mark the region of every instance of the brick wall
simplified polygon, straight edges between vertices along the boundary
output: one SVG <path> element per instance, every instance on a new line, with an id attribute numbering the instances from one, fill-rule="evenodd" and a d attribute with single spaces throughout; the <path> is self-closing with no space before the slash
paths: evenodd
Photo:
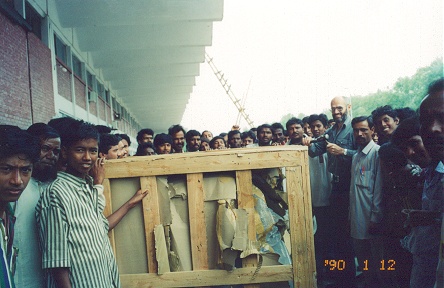
<path id="1" fill-rule="evenodd" d="M 50 49 L 33 34 L 28 32 L 29 54 L 29 63 L 30 67 L 32 100 L 33 122 L 36 123 L 41 122 L 46 123 L 55 116 L 55 110 L 53 84 L 52 74 L 51 53 Z"/>
<path id="2" fill-rule="evenodd" d="M 94 115 L 97 116 L 97 111 L 96 102 L 90 102 L 89 105 L 89 112 Z"/>
<path id="3" fill-rule="evenodd" d="M 57 80 L 58 94 L 70 101 L 72 101 L 71 90 L 71 72 L 67 70 L 67 69 L 62 66 L 65 64 L 61 64 L 57 59 Z"/>
<path id="4" fill-rule="evenodd" d="M 106 121 L 105 102 L 103 99 L 99 98 L 98 97 L 99 109 L 99 118 L 102 120 Z"/>
<path id="5" fill-rule="evenodd" d="M 10 20 L 0 13 L 0 114 L 0 123 L 5 124 L 16 125 L 22 128 L 26 128 L 33 123 L 40 122 L 48 122 L 55 114 L 54 96 L 51 61 L 51 50 L 45 45 L 32 33 L 28 33 L 21 27 L 12 23 Z"/>
<path id="6" fill-rule="evenodd" d="M 27 57 L 27 47 L 26 32 L 19 26 L 12 24 L 9 19 L 0 13 L 0 96 L 0 124 L 16 125 L 22 128 L 26 128 L 31 124 L 31 105 L 29 89 L 29 83 Z"/>
<path id="7" fill-rule="evenodd" d="M 111 114 L 112 112 L 111 113 L 111 108 L 107 103 L 106 105 L 107 121 L 108 124 L 111 124 L 112 123 L 113 115 Z"/>
<path id="8" fill-rule="evenodd" d="M 76 77 L 74 77 L 74 84 L 76 104 L 86 110 L 86 101 L 85 84 Z"/>

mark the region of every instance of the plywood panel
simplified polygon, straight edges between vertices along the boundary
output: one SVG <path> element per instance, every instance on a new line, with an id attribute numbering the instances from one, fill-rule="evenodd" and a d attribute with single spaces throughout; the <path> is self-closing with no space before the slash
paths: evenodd
<path id="1" fill-rule="evenodd" d="M 121 274 L 143 273 L 148 271 L 146 251 L 146 240 L 144 232 L 142 205 L 140 202 L 136 207 L 132 208 L 114 229 L 115 254 L 117 259 L 117 263 Z M 112 212 L 116 211 L 119 207 L 129 200 L 140 187 L 140 183 L 138 178 L 131 178 L 127 179 L 113 179 L 110 181 L 110 185 L 112 193 Z"/>

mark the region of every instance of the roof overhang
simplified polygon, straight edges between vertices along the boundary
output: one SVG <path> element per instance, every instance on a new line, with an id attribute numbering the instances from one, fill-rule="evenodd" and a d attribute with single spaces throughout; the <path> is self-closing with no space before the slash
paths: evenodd
<path id="1" fill-rule="evenodd" d="M 223 0 L 167 0 L 161 1 L 139 0 L 81 0 L 59 1 L 55 0 L 55 5 L 59 23 L 64 28 L 72 29 L 73 41 L 81 52 L 88 54 L 88 62 L 101 76 L 113 94 L 117 96 L 128 110 L 143 127 L 149 127 L 156 131 L 165 131 L 169 126 L 180 122 L 190 95 L 195 84 L 195 77 L 199 75 L 199 66 L 205 59 L 205 47 L 212 44 L 213 21 L 221 21 L 223 16 Z"/>

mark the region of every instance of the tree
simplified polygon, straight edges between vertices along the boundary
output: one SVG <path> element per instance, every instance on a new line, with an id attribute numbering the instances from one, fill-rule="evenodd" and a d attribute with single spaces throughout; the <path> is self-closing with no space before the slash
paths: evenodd
<path id="1" fill-rule="evenodd" d="M 373 110 L 380 106 L 386 105 L 390 105 L 395 108 L 409 107 L 415 110 L 419 107 L 420 102 L 425 95 L 429 84 L 443 76 L 443 63 L 441 58 L 434 60 L 428 67 L 419 68 L 415 74 L 411 77 L 402 77 L 398 79 L 393 88 L 386 91 L 377 90 L 377 92 L 369 94 L 365 96 L 353 96 L 352 100 L 353 116 L 370 115 Z"/>

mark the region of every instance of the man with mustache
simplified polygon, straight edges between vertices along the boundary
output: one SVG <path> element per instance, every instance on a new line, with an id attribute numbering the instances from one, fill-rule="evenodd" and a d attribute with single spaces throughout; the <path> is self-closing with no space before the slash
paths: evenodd
<path id="1" fill-rule="evenodd" d="M 1 287 L 14 287 L 14 264 L 18 255 L 18 249 L 15 245 L 14 239 L 15 231 L 15 218 L 14 210 L 11 204 L 17 201 L 27 186 L 31 177 L 33 163 L 37 161 L 39 157 L 38 141 L 28 133 L 15 126 L 5 125 L 0 125 L 0 225 L 1 229 L 0 254 L 0 279 Z M 29 286 L 19 286 L 23 288 Z"/>
<path id="2" fill-rule="evenodd" d="M 15 208 L 15 216 L 17 219 L 15 225 L 15 229 L 14 246 L 18 248 L 20 253 L 16 263 L 16 271 L 14 277 L 16 287 L 44 287 L 44 280 L 42 268 L 41 255 L 39 246 L 37 225 L 35 215 L 35 207 L 41 195 L 46 188 L 57 176 L 57 163 L 60 153 L 60 137 L 55 129 L 43 123 L 35 123 L 28 128 L 27 132 L 35 137 L 39 140 L 39 160 L 34 164 L 31 178 L 28 185 L 17 202 Z"/>
<path id="3" fill-rule="evenodd" d="M 354 280 L 356 273 L 354 262 L 354 256 L 350 236 L 347 227 L 344 223 L 348 223 L 349 198 L 352 156 L 356 153 L 353 131 L 349 114 L 351 107 L 346 98 L 339 96 L 331 99 L 331 111 L 335 124 L 324 133 L 328 136 L 329 141 L 322 141 L 315 143 L 310 143 L 313 139 L 309 137 L 302 138 L 302 144 L 309 146 L 308 153 L 310 157 L 315 157 L 327 153 L 328 159 L 328 170 L 332 175 L 332 186 L 330 198 L 331 219 L 330 222 L 330 237 L 335 254 L 333 259 L 342 260 L 346 263 L 345 269 L 340 271 L 338 270 L 330 271 L 338 287 L 354 287 Z"/>
<path id="4" fill-rule="evenodd" d="M 172 143 L 172 153 L 184 153 L 183 149 L 185 140 L 186 131 L 185 130 L 181 125 L 177 124 L 172 126 L 168 129 L 168 133 L 172 138 L 173 142 Z"/>
<path id="5" fill-rule="evenodd" d="M 443 287 L 444 283 L 443 277 L 444 263 L 443 265 L 444 233 L 443 219 L 444 205 L 444 136 L 444 77 L 432 83 L 429 87 L 428 93 L 424 98 L 420 106 L 420 122 L 421 126 L 420 131 L 421 137 L 431 159 L 431 163 L 426 170 L 424 188 L 422 196 L 422 210 L 408 210 L 408 220 L 413 229 L 412 233 L 415 233 L 414 242 L 410 244 L 410 250 L 413 255 L 413 264 L 410 285 L 410 287 Z"/>
<path id="6" fill-rule="evenodd" d="M 186 139 L 187 147 L 186 145 L 187 152 L 194 152 L 199 151 L 200 146 L 201 142 L 201 137 L 200 132 L 199 132 L 196 130 L 189 130 L 186 134 Z"/>
<path id="7" fill-rule="evenodd" d="M 372 117 L 362 116 L 352 119 L 352 124 L 355 141 L 359 148 L 352 159 L 352 163 L 350 191 L 350 229 L 353 240 L 353 245 L 359 264 L 363 266 L 368 265 L 368 269 L 363 269 L 366 285 L 366 287 L 396 287 L 389 285 L 390 281 L 390 275 L 382 271 L 378 267 L 380 261 L 386 259 L 384 256 L 384 238 L 380 235 L 374 235 L 370 233 L 372 226 L 375 226 L 382 221 L 382 175 L 380 166 L 379 147 L 372 139 L 372 135 L 374 131 Z"/>
<path id="8" fill-rule="evenodd" d="M 303 124 L 302 120 L 294 117 L 291 117 L 286 123 L 286 128 L 289 136 L 289 140 L 286 145 L 300 145 L 302 144 L 302 140 L 304 136 Z"/>

